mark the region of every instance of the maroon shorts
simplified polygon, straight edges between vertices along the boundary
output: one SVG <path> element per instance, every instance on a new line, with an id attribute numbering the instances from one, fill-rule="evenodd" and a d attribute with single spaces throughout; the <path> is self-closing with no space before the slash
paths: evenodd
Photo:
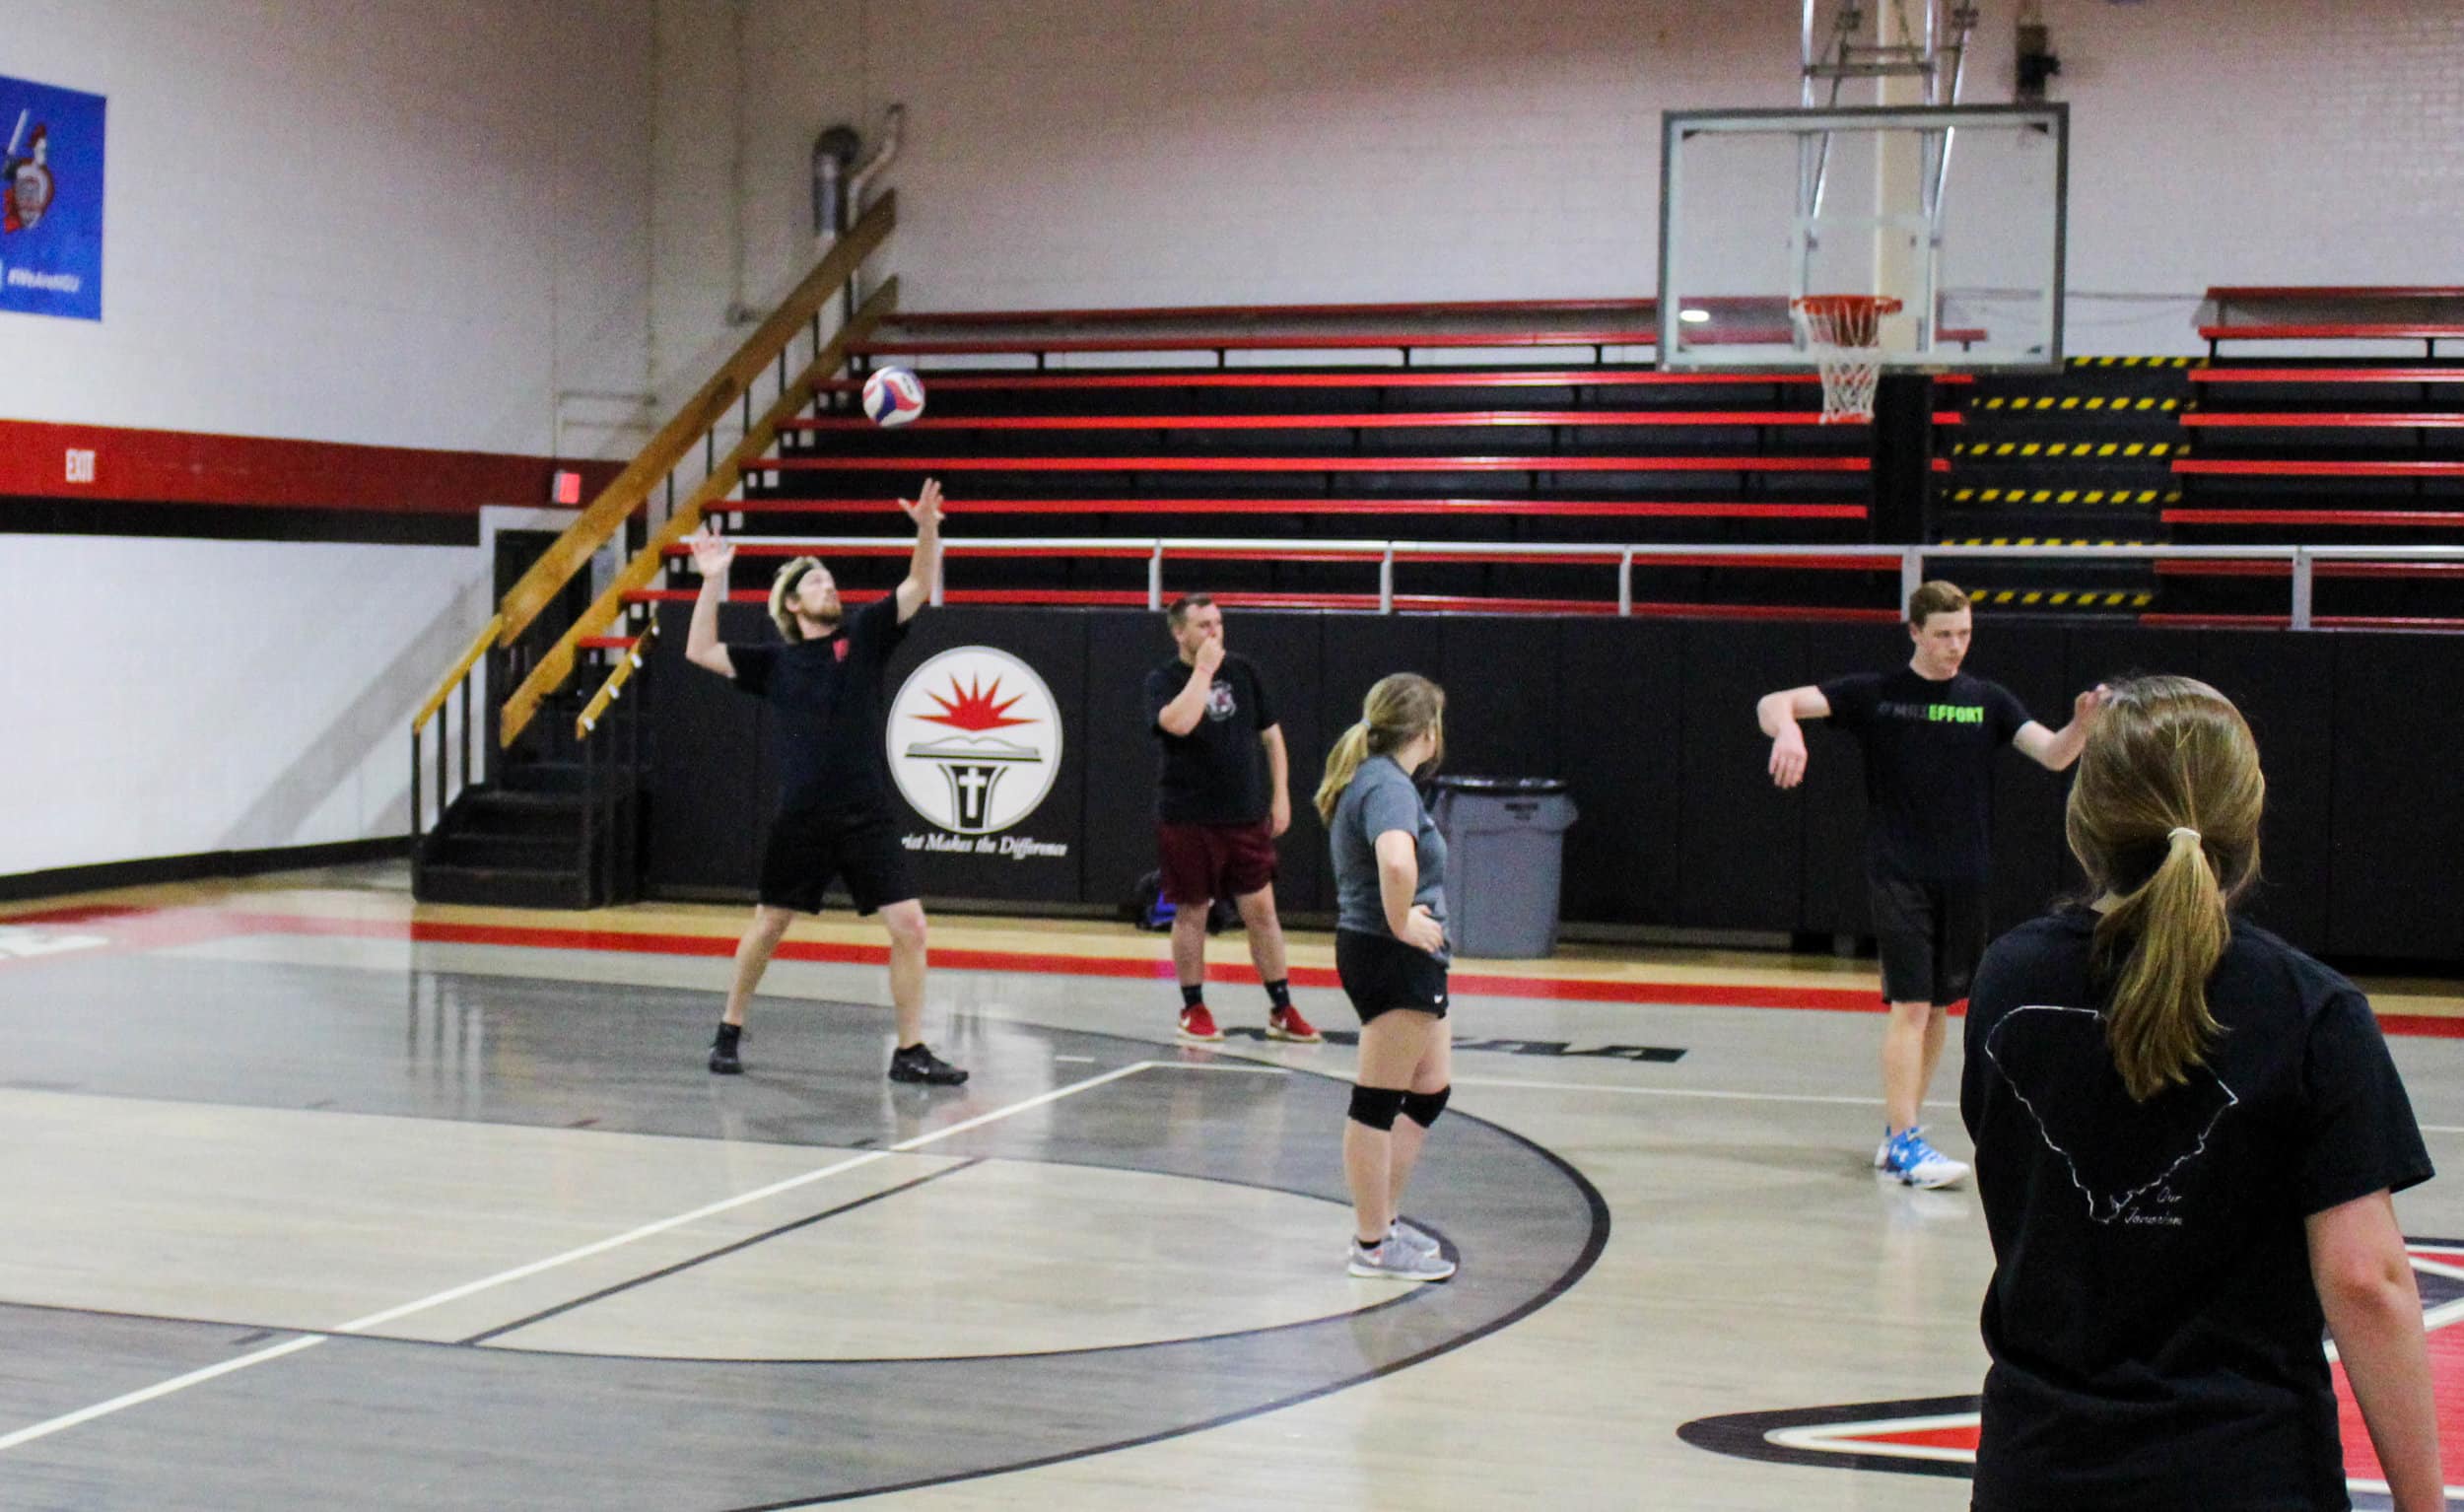
<path id="1" fill-rule="evenodd" d="M 1199 907 L 1218 897 L 1239 898 L 1270 886 L 1277 872 L 1277 859 L 1267 820 L 1232 825 L 1160 822 L 1158 832 L 1162 896 L 1179 907 Z"/>

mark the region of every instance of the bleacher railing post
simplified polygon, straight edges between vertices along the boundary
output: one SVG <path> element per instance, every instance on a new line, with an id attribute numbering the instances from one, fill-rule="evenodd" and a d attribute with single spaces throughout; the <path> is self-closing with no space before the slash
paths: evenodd
<path id="1" fill-rule="evenodd" d="M 1632 576 L 1635 553 L 1633 548 L 1629 547 L 1622 550 L 1618 571 L 1618 581 L 1617 611 L 1620 617 L 1631 617 L 1633 604 Z"/>
<path id="2" fill-rule="evenodd" d="M 2313 628 L 2313 561 L 2308 548 L 2295 546 L 2292 566 L 2292 599 L 2290 613 L 2290 628 L 2296 631 L 2306 631 Z"/>
<path id="3" fill-rule="evenodd" d="M 1924 556 L 1921 548 L 1909 547 L 1901 551 L 1899 606 L 1903 609 L 1924 582 Z"/>
<path id="4" fill-rule="evenodd" d="M 1379 613 L 1392 615 L 1395 605 L 1395 571 L 1396 555 L 1394 543 L 1384 543 L 1379 572 Z"/>
<path id="5" fill-rule="evenodd" d="M 1147 578 L 1147 607 L 1150 612 L 1160 612 L 1163 607 L 1163 580 L 1164 550 L 1161 540 L 1156 540 L 1149 555 Z"/>
<path id="6" fill-rule="evenodd" d="M 410 783 L 411 836 L 415 866 L 419 853 L 419 845 L 423 832 L 422 790 L 424 776 L 422 769 L 422 743 L 419 729 L 415 726 L 411 733 L 411 779 Z"/>

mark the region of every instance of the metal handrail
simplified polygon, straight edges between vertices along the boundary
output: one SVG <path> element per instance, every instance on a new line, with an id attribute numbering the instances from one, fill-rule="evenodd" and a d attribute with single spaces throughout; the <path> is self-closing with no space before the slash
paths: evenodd
<path id="1" fill-rule="evenodd" d="M 445 676 L 412 721 L 412 729 L 415 734 L 443 710 L 452 693 L 482 656 L 497 644 L 504 627 L 504 616 L 499 614 L 491 618 L 462 656 Z"/>
<path id="2" fill-rule="evenodd" d="M 577 740 L 586 740 L 609 706 L 621 696 L 623 688 L 643 666 L 651 642 L 658 634 L 658 621 L 654 618 L 648 622 L 642 635 L 634 639 L 600 687 L 577 718 L 576 736 Z"/>
<path id="3" fill-rule="evenodd" d="M 896 194 L 887 193 L 828 251 L 779 307 L 654 437 L 507 593 L 501 605 L 507 641 L 518 636 L 599 549 L 700 445 L 708 452 L 709 434 L 749 401 L 754 381 L 782 361 L 792 340 L 812 325 L 817 340 L 821 307 L 853 278 L 866 256 L 885 240 L 896 224 Z"/>
<path id="4" fill-rule="evenodd" d="M 780 426 L 813 402 L 818 384 L 844 366 L 850 348 L 870 333 L 896 308 L 899 281 L 894 275 L 883 284 L 791 380 L 782 372 L 779 398 L 756 420 L 748 413 L 739 443 L 722 457 L 711 454 L 702 480 L 606 589 L 539 660 L 508 698 L 500 714 L 499 744 L 510 749 L 547 697 L 572 673 L 579 640 L 604 632 L 624 610 L 624 594 L 644 585 L 662 569 L 664 549 L 697 528 L 705 512 L 736 489 L 749 464 L 769 451 Z M 711 435 L 705 433 L 706 451 L 716 453 Z M 749 411 L 750 393 L 741 396 Z"/>
<path id="5" fill-rule="evenodd" d="M 1380 612 L 1393 612 L 1393 569 L 1399 558 L 1436 557 L 1618 558 L 1618 613 L 1632 614 L 1631 574 L 1636 558 L 1870 558 L 1877 567 L 1898 564 L 1903 597 L 1923 582 L 1925 561 L 1942 558 L 2016 560 L 2154 560 L 2283 561 L 2292 565 L 2292 629 L 2312 629 L 2311 602 L 2315 564 L 2340 561 L 2464 562 L 2464 546 L 2318 545 L 2314 546 L 2120 544 L 2019 546 L 1889 544 L 1789 545 L 1677 543 L 1564 544 L 1231 537 L 1022 536 L 943 541 L 944 557 L 1026 551 L 1057 553 L 1098 550 L 1146 554 L 1149 609 L 1162 609 L 1162 566 L 1172 552 L 1239 552 L 1267 558 L 1280 553 L 1350 556 L 1380 565 Z M 732 537 L 740 545 L 792 545 L 816 550 L 877 550 L 899 544 L 882 536 L 744 536 Z"/>

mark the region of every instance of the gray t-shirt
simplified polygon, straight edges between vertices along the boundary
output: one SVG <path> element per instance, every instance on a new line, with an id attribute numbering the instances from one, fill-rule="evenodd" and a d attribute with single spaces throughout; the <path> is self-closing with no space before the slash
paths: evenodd
<path id="1" fill-rule="evenodd" d="M 1384 913 L 1375 839 L 1384 832 L 1401 830 L 1415 837 L 1418 878 L 1413 902 L 1427 907 L 1441 924 L 1448 917 L 1443 889 L 1448 848 L 1410 779 L 1390 755 L 1366 758 L 1341 795 L 1330 827 L 1333 861 L 1338 888 L 1338 928 L 1392 937 Z"/>

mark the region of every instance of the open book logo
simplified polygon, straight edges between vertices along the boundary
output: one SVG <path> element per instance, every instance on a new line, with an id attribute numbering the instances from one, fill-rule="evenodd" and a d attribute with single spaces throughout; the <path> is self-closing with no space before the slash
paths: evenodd
<path id="1" fill-rule="evenodd" d="M 959 834 L 987 834 L 1010 828 L 1034 812 L 1051 790 L 1061 760 L 1063 738 L 1057 707 L 1046 683 L 1024 660 L 993 647 L 953 648 L 926 660 L 906 680 L 893 701 L 887 727 L 887 753 L 895 783 L 910 805 L 929 823 Z"/>

